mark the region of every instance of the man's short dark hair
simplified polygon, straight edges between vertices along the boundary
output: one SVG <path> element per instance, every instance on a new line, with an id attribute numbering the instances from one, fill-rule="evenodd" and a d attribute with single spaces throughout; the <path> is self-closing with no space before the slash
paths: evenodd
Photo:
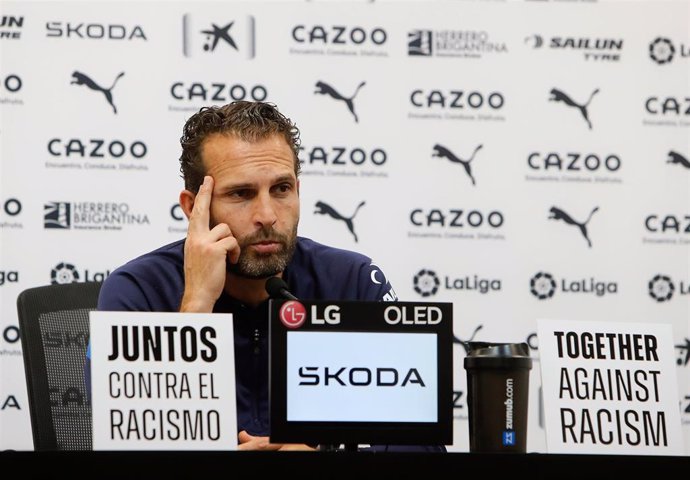
<path id="1" fill-rule="evenodd" d="M 300 131 L 291 120 L 279 112 L 275 104 L 264 102 L 236 101 L 229 104 L 218 106 L 203 107 L 191 117 L 185 123 L 180 143 L 182 147 L 182 153 L 180 157 L 180 169 L 187 190 L 197 193 L 206 173 L 201 154 L 202 143 L 212 134 L 231 134 L 244 141 L 252 142 L 262 140 L 274 134 L 282 135 L 293 150 L 294 156 L 294 170 L 297 177 L 300 173 L 300 165 L 298 157 L 300 142 Z"/>

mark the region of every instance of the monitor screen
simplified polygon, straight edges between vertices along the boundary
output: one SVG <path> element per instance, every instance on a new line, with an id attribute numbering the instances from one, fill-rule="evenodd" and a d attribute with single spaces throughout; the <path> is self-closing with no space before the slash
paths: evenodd
<path id="1" fill-rule="evenodd" d="M 271 441 L 277 443 L 339 444 L 448 445 L 452 443 L 452 383 L 453 379 L 452 350 L 452 303 L 270 300 L 270 405 Z"/>

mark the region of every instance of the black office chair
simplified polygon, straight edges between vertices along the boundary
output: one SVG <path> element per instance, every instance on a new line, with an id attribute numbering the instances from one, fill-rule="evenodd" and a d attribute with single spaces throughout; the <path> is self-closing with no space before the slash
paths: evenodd
<path id="1" fill-rule="evenodd" d="M 77 283 L 45 285 L 24 290 L 17 297 L 18 318 L 25 371 L 34 446 L 35 451 L 74 450 L 92 450 L 92 415 L 84 380 L 84 365 L 89 336 L 89 312 L 96 309 L 101 282 L 82 282 Z"/>

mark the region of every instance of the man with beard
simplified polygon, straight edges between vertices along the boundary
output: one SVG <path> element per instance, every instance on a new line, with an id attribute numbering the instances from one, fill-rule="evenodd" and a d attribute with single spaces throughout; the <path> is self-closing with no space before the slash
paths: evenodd
<path id="1" fill-rule="evenodd" d="M 297 235 L 299 216 L 299 129 L 270 103 L 239 101 L 220 107 L 204 107 L 186 122 L 181 140 L 182 152 L 180 160 L 185 186 L 179 197 L 180 206 L 189 220 L 187 237 L 136 258 L 112 272 L 103 283 L 97 309 L 105 311 L 151 311 L 215 313 L 232 313 L 234 329 L 239 450 L 310 449 L 305 445 L 282 445 L 269 443 L 268 392 L 268 295 L 265 286 L 268 277 L 282 277 L 296 297 L 307 300 L 358 300 L 375 301 L 398 300 L 389 282 L 379 282 L 376 277 L 378 268 L 370 258 L 358 253 L 330 247 Z"/>

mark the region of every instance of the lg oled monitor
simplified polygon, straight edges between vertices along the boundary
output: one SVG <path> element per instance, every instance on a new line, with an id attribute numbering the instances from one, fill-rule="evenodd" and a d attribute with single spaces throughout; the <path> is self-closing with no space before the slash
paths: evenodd
<path id="1" fill-rule="evenodd" d="M 453 376 L 452 353 L 452 303 L 270 300 L 270 441 L 277 443 L 296 443 L 342 445 L 382 444 L 395 445 L 448 445 L 452 443 L 452 388 Z"/>

